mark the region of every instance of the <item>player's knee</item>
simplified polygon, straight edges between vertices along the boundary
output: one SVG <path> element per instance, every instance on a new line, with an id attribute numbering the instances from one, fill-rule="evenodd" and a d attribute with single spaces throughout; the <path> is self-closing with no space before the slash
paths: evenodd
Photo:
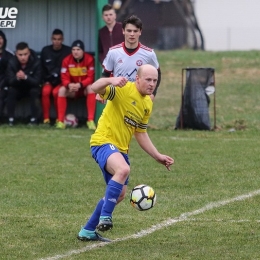
<path id="1" fill-rule="evenodd" d="M 66 95 L 66 89 L 63 85 L 62 87 L 60 87 L 58 92 L 58 96 L 65 97 Z"/>
<path id="2" fill-rule="evenodd" d="M 130 169 L 129 165 L 125 164 L 127 165 L 122 166 L 119 170 L 119 174 L 122 178 L 123 179 L 127 179 L 127 177 L 128 177 L 130 173 Z"/>

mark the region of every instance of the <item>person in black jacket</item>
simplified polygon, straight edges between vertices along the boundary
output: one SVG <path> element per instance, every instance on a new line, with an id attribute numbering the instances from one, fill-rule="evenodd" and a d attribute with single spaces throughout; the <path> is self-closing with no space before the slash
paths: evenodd
<path id="1" fill-rule="evenodd" d="M 15 56 L 10 59 L 8 63 L 7 71 L 6 75 L 9 87 L 7 97 L 7 112 L 9 120 L 9 125 L 13 126 L 14 122 L 15 108 L 17 100 L 23 97 L 30 96 L 31 114 L 30 125 L 36 125 L 38 120 L 39 112 L 39 101 L 40 87 L 42 75 L 41 63 L 35 52 L 29 48 L 28 44 L 24 42 L 21 42 L 16 45 L 16 51 Z"/>
<path id="2" fill-rule="evenodd" d="M 8 86 L 6 78 L 6 72 L 8 61 L 9 59 L 13 57 L 13 53 L 10 51 L 6 49 L 7 41 L 6 37 L 3 31 L 0 30 L 0 117 L 2 117 L 6 98 L 7 96 L 7 92 Z"/>
<path id="3" fill-rule="evenodd" d="M 41 60 L 43 71 L 43 79 L 44 83 L 42 89 L 42 98 L 43 120 L 43 124 L 50 124 L 50 115 L 49 117 L 51 102 L 50 104 L 50 99 L 51 95 L 53 95 L 55 108 L 57 114 L 57 102 L 58 92 L 61 85 L 61 81 L 60 74 L 62 61 L 67 55 L 71 54 L 71 47 L 67 46 L 63 44 L 63 32 L 59 29 L 55 29 L 52 33 L 52 38 L 51 36 L 52 45 L 44 46 L 41 52 Z"/>

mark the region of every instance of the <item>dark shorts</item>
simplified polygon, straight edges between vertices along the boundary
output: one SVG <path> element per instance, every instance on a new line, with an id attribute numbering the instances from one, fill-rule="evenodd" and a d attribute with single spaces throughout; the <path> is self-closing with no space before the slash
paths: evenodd
<path id="1" fill-rule="evenodd" d="M 106 184 L 108 184 L 108 183 L 113 176 L 113 175 L 110 174 L 105 168 L 107 161 L 108 157 L 112 154 L 116 152 L 120 152 L 124 158 L 127 164 L 130 165 L 128 154 L 121 153 L 114 145 L 110 144 L 103 144 L 105 145 L 97 146 L 92 146 L 91 149 L 92 156 L 98 164 L 100 168 L 102 171 Z M 124 184 L 126 185 L 128 184 L 129 176 Z"/>
<path id="2" fill-rule="evenodd" d="M 85 88 L 81 88 L 76 92 L 75 93 L 75 98 L 83 97 L 86 95 L 84 94 Z"/>

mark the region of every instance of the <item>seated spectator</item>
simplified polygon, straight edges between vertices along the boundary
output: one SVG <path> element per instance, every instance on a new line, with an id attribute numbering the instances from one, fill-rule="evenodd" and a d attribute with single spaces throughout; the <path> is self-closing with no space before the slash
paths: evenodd
<path id="1" fill-rule="evenodd" d="M 65 128 L 64 119 L 67 107 L 67 97 L 72 98 L 77 98 L 81 96 L 86 96 L 86 105 L 88 118 L 87 119 L 87 127 L 92 130 L 96 130 L 96 126 L 94 120 L 96 105 L 95 94 L 90 86 L 94 81 L 94 76 L 95 72 L 94 67 L 94 57 L 88 53 L 84 52 L 84 43 L 80 40 L 75 40 L 72 45 L 72 53 L 63 60 L 62 64 L 61 75 L 62 85 L 59 90 L 57 103 L 58 105 L 58 121 L 56 125 L 57 128 L 63 129 Z"/>
<path id="2" fill-rule="evenodd" d="M 3 31 L 0 30 L 0 118 L 2 118 L 4 109 L 5 101 L 7 96 L 7 92 L 8 86 L 6 79 L 6 72 L 8 61 L 12 56 L 13 58 L 13 53 L 12 53 L 6 49 L 7 41 L 6 37 Z"/>
<path id="3" fill-rule="evenodd" d="M 43 81 L 44 81 L 42 89 L 42 98 L 43 120 L 44 125 L 50 123 L 50 107 L 51 105 L 50 100 L 51 94 L 54 99 L 54 104 L 57 114 L 57 103 L 58 91 L 60 87 L 61 82 L 60 73 L 62 61 L 65 57 L 71 53 L 71 48 L 63 44 L 63 32 L 59 29 L 55 29 L 52 33 L 51 42 L 52 40 L 52 45 L 45 46 L 41 52 L 41 60 L 43 71 Z"/>
<path id="4" fill-rule="evenodd" d="M 30 96 L 31 114 L 30 124 L 35 125 L 38 123 L 39 109 L 38 105 L 39 103 L 40 85 L 41 81 L 41 64 L 35 52 L 29 48 L 28 44 L 24 42 L 21 42 L 16 45 L 16 49 L 15 56 L 10 59 L 8 63 L 7 71 L 6 76 L 9 87 L 7 97 L 7 112 L 9 120 L 9 125 L 12 126 L 14 125 L 14 120 L 16 101 L 23 97 Z"/>

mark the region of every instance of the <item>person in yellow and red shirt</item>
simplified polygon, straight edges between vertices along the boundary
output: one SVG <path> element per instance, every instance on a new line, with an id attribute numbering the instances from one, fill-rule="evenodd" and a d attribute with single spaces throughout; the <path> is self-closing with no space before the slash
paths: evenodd
<path id="1" fill-rule="evenodd" d="M 87 127 L 92 130 L 96 130 L 96 126 L 94 122 L 94 118 L 96 106 L 95 94 L 90 86 L 94 81 L 95 76 L 94 63 L 94 57 L 84 51 L 84 43 L 80 40 L 75 40 L 72 45 L 72 53 L 63 59 L 61 69 L 61 77 L 62 85 L 59 90 L 58 95 L 57 103 L 58 117 L 58 121 L 55 128 L 63 129 L 65 128 L 64 119 L 66 113 L 67 105 L 67 98 L 77 98 L 82 96 L 86 96 L 87 120 Z"/>

